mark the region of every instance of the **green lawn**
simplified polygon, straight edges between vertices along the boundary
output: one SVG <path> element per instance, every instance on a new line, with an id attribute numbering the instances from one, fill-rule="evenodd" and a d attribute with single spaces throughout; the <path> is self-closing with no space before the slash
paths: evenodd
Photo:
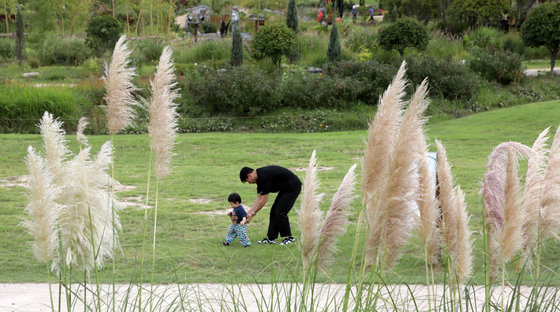
<path id="1" fill-rule="evenodd" d="M 300 252 L 297 246 L 256 246 L 244 248 L 236 241 L 230 248 L 219 245 L 229 224 L 227 215 L 209 215 L 203 213 L 224 210 L 229 206 L 226 199 L 229 193 L 237 191 L 248 206 L 254 201 L 255 185 L 241 184 L 238 178 L 239 169 L 245 165 L 256 167 L 272 164 L 282 165 L 294 169 L 307 166 L 312 151 L 316 148 L 320 166 L 333 168 L 319 172 L 321 191 L 328 194 L 320 207 L 326 211 L 330 199 L 347 170 L 353 163 L 359 163 L 363 153 L 366 130 L 361 131 L 301 134 L 269 134 L 235 133 L 183 134 L 178 137 L 173 172 L 161 181 L 158 217 L 158 237 L 155 276 L 157 282 L 165 283 L 176 281 L 171 269 L 177 268 L 179 282 L 214 282 L 291 281 L 300 274 Z M 428 127 L 429 140 L 440 139 L 446 147 L 456 180 L 464 189 L 471 218 L 470 224 L 475 242 L 474 256 L 475 262 L 473 283 L 483 283 L 481 230 L 482 205 L 478 195 L 488 156 L 497 144 L 511 140 L 530 145 L 543 129 L 550 126 L 553 134 L 560 120 L 560 100 L 518 106 L 472 115 L 466 118 L 430 123 Z M 33 258 L 29 244 L 31 237 L 19 226 L 26 203 L 26 190 L 21 187 L 0 187 L 0 264 L 3 269 L 0 282 L 38 282 L 47 280 L 45 267 Z M 115 176 L 122 184 L 138 187 L 118 194 L 120 198 L 144 196 L 146 191 L 149 153 L 149 138 L 145 135 L 120 135 L 115 138 Z M 117 254 L 115 278 L 122 282 L 135 282 L 139 280 L 142 236 L 143 209 L 131 207 L 120 212 L 123 228 L 121 235 L 122 253 Z M 36 135 L 0 135 L 0 162 L 0 180 L 26 175 L 24 160 L 28 144 L 40 148 L 42 139 Z M 423 249 L 414 233 L 399 263 L 388 277 L 390 281 L 425 282 Z M 353 207 L 352 224 L 339 243 L 340 254 L 328 275 L 320 274 L 319 281 L 345 282 L 351 252 L 360 200 L 355 200 Z M 265 208 L 249 226 L 249 236 L 253 243 L 265 236 L 269 217 Z M 543 263 L 553 269 L 557 268 L 560 248 L 557 242 L 550 240 L 546 242 Z M 95 153 L 109 137 L 93 135 L 90 139 Z M 297 215 L 294 209 L 290 215 L 293 225 L 294 234 L 298 237 Z M 106 267 L 101 273 L 101 280 L 110 281 L 111 269 Z M 147 253 L 144 272 L 150 272 L 151 248 Z M 69 137 L 73 150 L 78 149 L 74 137 Z M 304 171 L 295 171 L 303 180 Z M 513 274 L 514 266 L 510 262 L 508 268 Z M 209 203 L 195 202 L 205 198 Z"/>
<path id="2" fill-rule="evenodd" d="M 548 59 L 544 60 L 534 60 L 524 61 L 523 64 L 527 69 L 550 69 L 550 60 Z"/>

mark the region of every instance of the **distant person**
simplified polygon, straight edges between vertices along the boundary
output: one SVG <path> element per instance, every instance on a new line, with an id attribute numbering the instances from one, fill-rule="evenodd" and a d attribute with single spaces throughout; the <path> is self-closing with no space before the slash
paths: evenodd
<path id="1" fill-rule="evenodd" d="M 360 5 L 353 5 L 351 12 L 353 21 L 355 23 L 357 18 L 358 12 L 358 6 Z"/>
<path id="2" fill-rule="evenodd" d="M 370 17 L 368 21 L 371 22 L 375 21 L 374 20 L 374 10 L 372 6 L 370 6 L 369 9 L 369 13 Z"/>
<path id="3" fill-rule="evenodd" d="M 241 198 L 239 194 L 235 193 L 231 193 L 228 197 L 228 201 L 232 209 L 232 210 L 227 213 L 231 219 L 232 223 L 229 228 L 226 235 L 225 240 L 222 244 L 225 246 L 228 246 L 238 237 L 241 243 L 245 247 L 249 247 L 251 244 L 247 234 L 247 214 L 241 204 Z"/>
<path id="4" fill-rule="evenodd" d="M 227 25 L 223 19 L 222 18 L 220 25 L 220 34 L 223 39 L 226 35 L 227 37 L 227 30 L 230 22 L 228 21 Z"/>
<path id="5" fill-rule="evenodd" d="M 251 208 L 247 212 L 247 221 L 250 222 L 264 206 L 268 200 L 269 194 L 279 192 L 271 208 L 267 236 L 256 243 L 263 244 L 275 244 L 279 234 L 284 239 L 279 245 L 287 245 L 296 241 L 292 235 L 288 215 L 301 191 L 302 184 L 299 178 L 292 172 L 288 169 L 280 166 L 272 165 L 256 169 L 257 170 L 247 167 L 243 167 L 240 172 L 240 180 L 244 183 L 257 184 L 257 197 Z"/>

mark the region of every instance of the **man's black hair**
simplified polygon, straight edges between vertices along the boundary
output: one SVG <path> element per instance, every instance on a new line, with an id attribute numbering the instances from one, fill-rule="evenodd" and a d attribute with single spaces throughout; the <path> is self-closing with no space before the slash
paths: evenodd
<path id="1" fill-rule="evenodd" d="M 241 203 L 242 201 L 240 195 L 237 193 L 231 193 L 228 197 L 228 202 L 237 203 Z"/>
<path id="2" fill-rule="evenodd" d="M 239 175 L 241 182 L 245 183 L 248 177 L 248 175 L 254 171 L 255 170 L 249 167 L 243 167 L 240 172 L 240 175 Z"/>

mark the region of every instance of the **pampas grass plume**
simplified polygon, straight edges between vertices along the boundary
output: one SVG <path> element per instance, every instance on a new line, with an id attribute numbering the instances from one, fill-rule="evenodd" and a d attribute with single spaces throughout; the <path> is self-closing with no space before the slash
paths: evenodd
<path id="1" fill-rule="evenodd" d="M 457 242 L 457 234 L 455 226 L 457 223 L 456 195 L 454 189 L 453 177 L 451 171 L 451 166 L 448 160 L 446 150 L 440 141 L 436 140 L 437 153 L 438 163 L 437 168 L 440 194 L 439 192 L 442 215 L 442 223 L 441 230 L 443 241 L 447 249 L 448 254 L 451 256 L 455 254 Z"/>
<path id="2" fill-rule="evenodd" d="M 109 133 L 113 135 L 118 133 L 132 121 L 134 114 L 133 106 L 138 105 L 132 93 L 139 89 L 131 82 L 132 78 L 136 75 L 134 67 L 128 66 L 130 62 L 129 59 L 131 52 L 127 46 L 126 39 L 126 35 L 122 35 L 117 42 L 114 49 L 110 64 L 106 69 L 107 76 L 103 78 L 105 87 L 107 91 L 105 98 L 106 106 L 106 114 L 108 122 Z"/>
<path id="3" fill-rule="evenodd" d="M 454 264 L 459 282 L 462 282 L 470 276 L 472 269 L 472 251 L 471 232 L 468 225 L 469 219 L 470 219 L 467 213 L 465 201 L 465 196 L 459 185 L 455 188 L 456 208 L 456 214 L 457 246 L 456 250 L 457 252 L 455 257 L 452 261 Z"/>
<path id="4" fill-rule="evenodd" d="M 82 116 L 79 120 L 76 134 L 78 142 L 79 142 L 84 145 L 89 145 L 88 139 L 87 138 L 84 134 L 84 131 L 87 125 L 88 125 L 87 118 L 83 117 Z"/>
<path id="5" fill-rule="evenodd" d="M 348 219 L 350 203 L 356 198 L 353 194 L 356 177 L 355 171 L 356 165 L 355 163 L 347 172 L 337 191 L 333 197 L 332 202 L 322 226 L 320 234 L 319 261 L 319 266 L 325 269 L 332 264 L 333 260 L 332 256 L 337 250 L 336 248 L 337 238 L 345 232 L 349 223 Z"/>
<path id="6" fill-rule="evenodd" d="M 363 205 L 366 205 L 366 219 L 370 232 L 368 236 L 366 248 L 366 256 L 369 263 L 372 263 L 377 253 L 379 247 L 384 238 L 383 233 L 385 227 L 386 211 L 382 209 L 380 197 L 385 187 L 388 182 L 389 168 L 398 132 L 398 127 L 402 118 L 404 103 L 402 99 L 405 93 L 406 80 L 404 79 L 406 62 L 403 62 L 393 81 L 384 93 L 379 102 L 378 109 L 373 121 L 369 124 L 368 139 L 362 162 L 362 171 L 361 175 L 362 183 L 362 187 Z"/>
<path id="7" fill-rule="evenodd" d="M 34 239 L 32 246 L 33 253 L 38 260 L 45 263 L 53 260 L 53 257 L 57 255 L 58 246 L 57 241 L 58 214 L 60 213 L 61 206 L 55 201 L 60 192 L 60 188 L 53 184 L 53 177 L 48 169 L 44 159 L 30 146 L 26 158 L 26 162 L 30 176 L 29 181 L 29 203 L 25 210 L 28 215 L 20 225 L 27 229 Z"/>
<path id="8" fill-rule="evenodd" d="M 173 146 L 176 135 L 178 113 L 176 111 L 177 104 L 174 102 L 179 95 L 176 89 L 177 84 L 175 80 L 171 48 L 166 45 L 160 58 L 155 76 L 151 83 L 152 98 L 148 106 L 150 118 L 148 126 L 148 131 L 152 141 L 152 149 L 155 155 L 154 170 L 157 178 L 160 179 L 165 176 L 170 172 L 170 165 L 173 154 L 171 150 Z"/>
<path id="9" fill-rule="evenodd" d="M 317 192 L 320 184 L 317 175 L 317 157 L 315 149 L 311 155 L 307 169 L 302 192 L 302 200 L 301 207 L 298 211 L 301 235 L 302 260 L 305 269 L 313 262 L 317 252 L 317 248 L 319 241 L 319 229 L 321 222 L 322 214 L 319 207 L 320 202 L 324 194 L 318 194 Z"/>
<path id="10" fill-rule="evenodd" d="M 558 232 L 560 228 L 560 125 L 555 134 L 551 147 L 548 161 L 544 178 L 544 184 L 541 203 L 542 214 L 541 241 L 551 236 L 560 239 Z"/>
<path id="11" fill-rule="evenodd" d="M 532 147 L 533 153 L 529 158 L 525 182 L 524 203 L 526 214 L 523 223 L 523 254 L 528 267 L 531 268 L 531 260 L 530 256 L 531 250 L 537 243 L 542 212 L 541 209 L 541 199 L 544 183 L 544 179 L 549 150 L 547 146 L 549 128 L 546 128 L 538 137 L 535 141 Z"/>
<path id="12" fill-rule="evenodd" d="M 63 163 L 70 154 L 70 152 L 67 147 L 67 141 L 65 137 L 65 132 L 62 127 L 62 122 L 55 118 L 49 112 L 45 112 L 39 124 L 39 129 L 43 139 L 46 155 L 47 164 L 50 170 L 53 175 L 54 183 L 60 185 L 63 181 L 66 175 L 63 167 Z"/>
<path id="13" fill-rule="evenodd" d="M 518 175 L 518 161 L 512 148 L 509 148 L 506 169 L 506 179 L 504 191 L 505 202 L 504 211 L 504 228 L 501 237 L 501 246 L 503 253 L 504 261 L 506 262 L 521 248 L 523 239 L 522 229 L 523 221 L 525 217 L 525 212 L 522 205 L 522 192 L 520 182 Z"/>

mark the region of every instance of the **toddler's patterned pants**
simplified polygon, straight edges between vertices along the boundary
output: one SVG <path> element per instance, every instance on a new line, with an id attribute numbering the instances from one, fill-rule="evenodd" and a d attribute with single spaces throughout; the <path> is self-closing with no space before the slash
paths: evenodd
<path id="1" fill-rule="evenodd" d="M 243 246 L 247 246 L 251 245 L 250 241 L 247 235 L 247 225 L 243 225 L 235 223 L 229 227 L 225 240 L 228 244 L 234 241 L 236 237 L 239 237 L 240 241 Z"/>

